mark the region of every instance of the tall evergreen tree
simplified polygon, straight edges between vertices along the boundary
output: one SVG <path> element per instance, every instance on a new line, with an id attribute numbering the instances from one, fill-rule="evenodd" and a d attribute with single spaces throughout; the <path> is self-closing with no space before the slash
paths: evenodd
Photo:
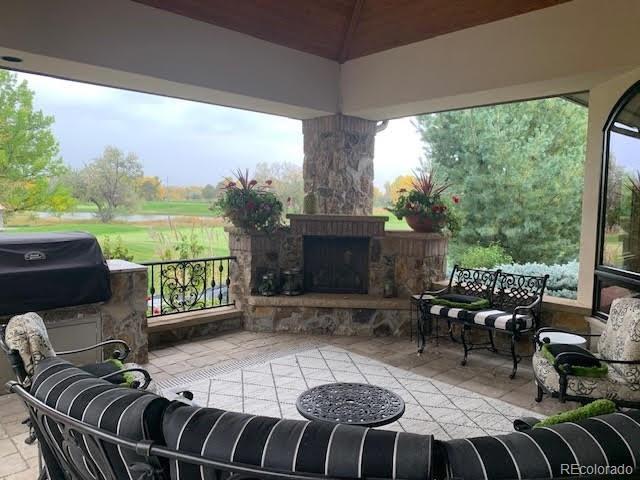
<path id="1" fill-rule="evenodd" d="M 563 262 L 577 257 L 579 247 L 582 187 L 586 139 L 587 109 L 562 99 L 555 98 L 426 115 L 418 117 L 418 127 L 425 145 L 425 157 L 436 165 L 441 177 L 446 176 L 453 185 L 451 192 L 461 196 L 462 228 L 456 241 L 463 246 L 501 244 L 517 263 L 532 261 L 548 263 Z"/>

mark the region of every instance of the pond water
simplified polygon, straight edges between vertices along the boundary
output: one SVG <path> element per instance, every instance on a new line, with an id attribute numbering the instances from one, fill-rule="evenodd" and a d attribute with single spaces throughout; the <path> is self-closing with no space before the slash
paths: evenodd
<path id="1" fill-rule="evenodd" d="M 139 222 L 144 222 L 163 221 L 169 218 L 175 218 L 181 216 L 162 214 L 124 214 L 122 215 L 115 215 L 114 220 L 124 222 L 130 222 L 134 223 Z M 56 215 L 50 212 L 33 212 L 37 217 L 42 219 L 51 218 L 59 218 L 65 220 L 92 220 L 96 218 L 95 214 L 91 212 L 70 212 Z"/>

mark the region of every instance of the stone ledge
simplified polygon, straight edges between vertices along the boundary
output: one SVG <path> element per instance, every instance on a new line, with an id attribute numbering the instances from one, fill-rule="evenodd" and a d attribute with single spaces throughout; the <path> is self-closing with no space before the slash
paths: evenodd
<path id="1" fill-rule="evenodd" d="M 146 266 L 124 260 L 114 259 L 112 260 L 107 260 L 108 267 L 111 274 L 118 273 L 144 271 L 148 271 Z"/>
<path id="2" fill-rule="evenodd" d="M 154 333 L 186 327 L 189 327 L 208 323 L 219 322 L 232 318 L 242 317 L 242 311 L 233 306 L 196 311 L 179 313 L 149 318 L 147 319 L 149 333 Z"/>
<path id="3" fill-rule="evenodd" d="M 433 232 L 431 233 L 425 233 L 417 232 L 409 230 L 385 230 L 385 237 L 393 237 L 411 239 L 418 239 L 422 240 L 439 239 L 449 238 L 449 236 L 442 233 Z"/>
<path id="4" fill-rule="evenodd" d="M 578 302 L 577 300 L 550 296 L 545 295 L 543 302 L 543 309 L 553 310 L 559 312 L 574 313 L 580 315 L 591 315 L 591 308 Z"/>
<path id="5" fill-rule="evenodd" d="M 378 296 L 358 294 L 307 293 L 299 296 L 261 296 L 257 295 L 249 296 L 247 300 L 248 305 L 254 306 L 275 307 L 301 307 L 324 308 L 357 309 L 388 310 L 410 310 L 410 305 L 409 298 L 382 298 Z"/>

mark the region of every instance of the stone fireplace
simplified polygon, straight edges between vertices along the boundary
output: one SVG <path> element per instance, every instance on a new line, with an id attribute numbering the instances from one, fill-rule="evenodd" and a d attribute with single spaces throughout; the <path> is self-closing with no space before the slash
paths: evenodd
<path id="1" fill-rule="evenodd" d="M 238 260 L 231 272 L 231 293 L 244 314 L 245 329 L 257 331 L 278 331 L 351 335 L 401 335 L 410 332 L 410 296 L 423 290 L 444 277 L 448 238 L 440 234 L 385 230 L 386 216 L 371 216 L 373 205 L 373 164 L 375 137 L 387 124 L 359 118 L 338 114 L 303 121 L 304 149 L 303 175 L 304 183 L 304 215 L 288 215 L 290 225 L 270 234 L 242 232 L 235 228 L 228 228 L 230 252 Z M 282 271 L 300 268 L 304 273 L 305 294 L 297 296 L 262 296 L 258 294 L 258 286 L 263 275 L 271 272 L 278 279 Z"/>
<path id="2" fill-rule="evenodd" d="M 263 233 L 243 233 L 233 227 L 228 229 L 231 254 L 237 257 L 237 267 L 232 270 L 232 294 L 245 314 L 245 328 L 256 331 L 279 331 L 352 335 L 401 335 L 409 332 L 409 297 L 444 277 L 447 247 L 447 238 L 443 234 L 385 230 L 386 216 L 323 215 L 288 215 L 290 225 L 268 235 Z M 278 279 L 281 271 L 299 267 L 305 274 L 305 294 L 293 297 L 281 295 L 265 297 L 256 293 L 263 273 L 272 272 Z M 395 297 L 384 298 L 385 284 L 390 282 L 395 286 Z"/>

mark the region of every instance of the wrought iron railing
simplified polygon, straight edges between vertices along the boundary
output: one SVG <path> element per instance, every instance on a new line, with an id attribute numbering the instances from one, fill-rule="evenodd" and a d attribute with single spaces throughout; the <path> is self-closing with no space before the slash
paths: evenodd
<path id="1" fill-rule="evenodd" d="M 172 261 L 148 262 L 142 264 L 148 267 L 148 279 L 147 318 L 176 313 L 216 308 L 236 304 L 230 296 L 230 270 L 236 257 L 228 256 Z"/>

